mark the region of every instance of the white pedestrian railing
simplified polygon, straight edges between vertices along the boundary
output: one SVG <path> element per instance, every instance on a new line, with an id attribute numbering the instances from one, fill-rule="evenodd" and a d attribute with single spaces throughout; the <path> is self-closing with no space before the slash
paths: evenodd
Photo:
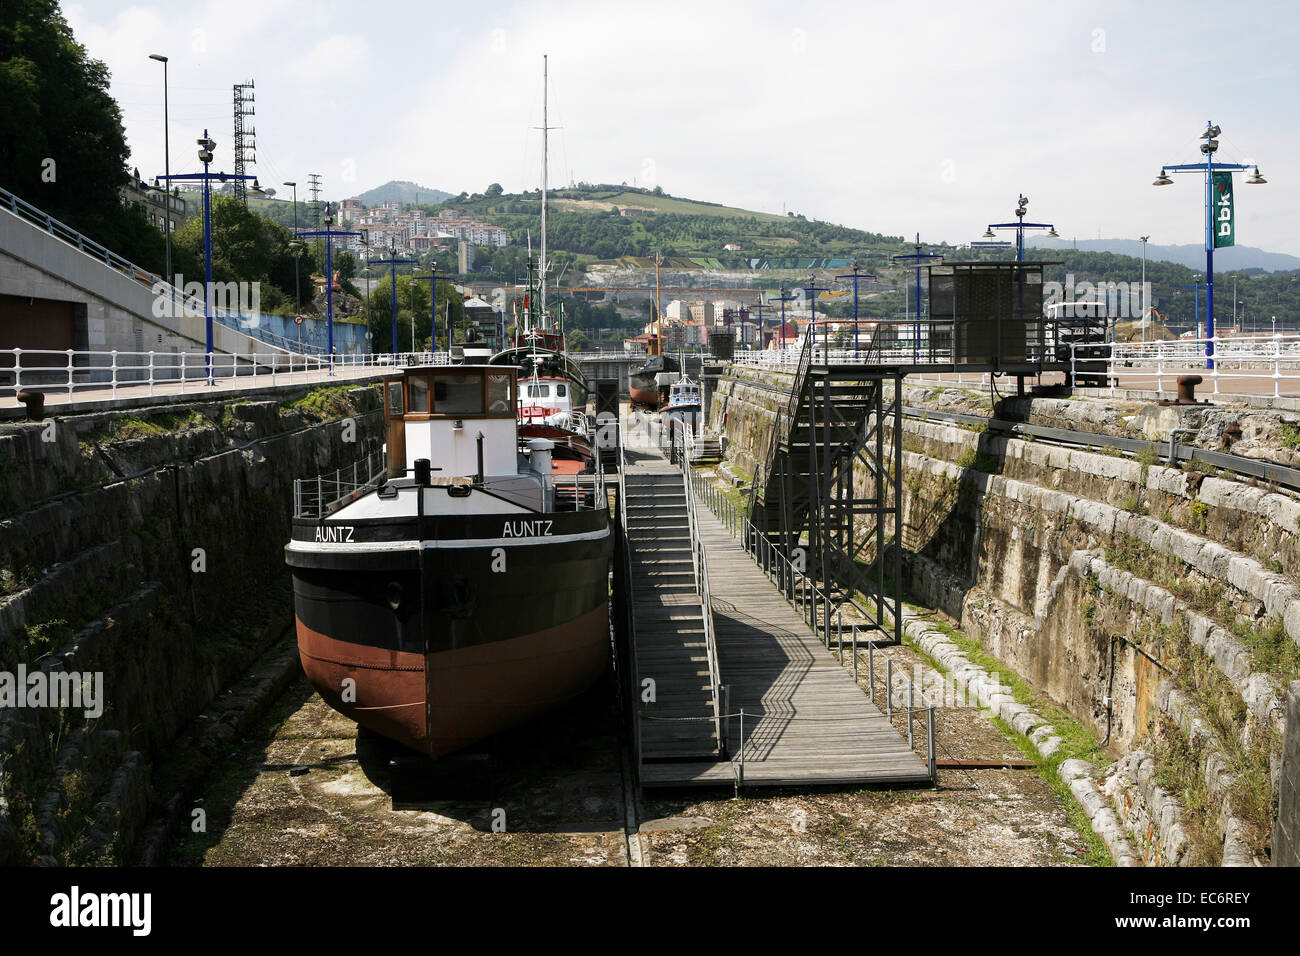
<path id="1" fill-rule="evenodd" d="M 1153 377 L 1156 392 L 1175 391 L 1178 376 L 1200 375 L 1218 395 L 1225 380 L 1257 380 L 1271 383 L 1274 398 L 1289 393 L 1300 391 L 1300 335 L 1278 333 L 1270 337 L 1250 338 L 1235 336 L 1218 336 L 1208 339 L 1184 339 L 1141 342 L 1072 344 L 1070 348 L 1071 372 L 1085 373 L 1103 364 L 1111 388 L 1150 388 Z"/>
<path id="2" fill-rule="evenodd" d="M 241 354 L 229 353 L 134 351 L 46 350 L 13 348 L 0 350 L 0 397 L 12 397 L 25 390 L 65 392 L 69 399 L 88 391 L 109 391 L 115 399 L 122 388 L 142 389 L 141 394 L 184 392 L 213 385 L 248 387 L 325 379 L 335 374 L 396 370 L 409 365 L 440 365 L 449 363 L 449 353 L 337 354 L 333 357 L 278 351 Z"/>

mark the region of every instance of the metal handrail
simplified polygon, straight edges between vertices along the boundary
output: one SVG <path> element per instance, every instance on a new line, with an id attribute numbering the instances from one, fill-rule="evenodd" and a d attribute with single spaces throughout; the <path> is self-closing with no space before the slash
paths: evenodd
<path id="1" fill-rule="evenodd" d="M 623 566 L 627 577 L 627 592 L 625 596 L 625 625 L 628 631 L 627 655 L 631 678 L 629 686 L 632 697 L 629 703 L 634 715 L 633 723 L 635 766 L 639 766 L 642 752 L 641 713 L 637 703 L 640 686 L 639 670 L 636 658 L 636 630 L 634 590 L 635 586 L 631 572 L 631 550 L 628 536 L 627 491 L 627 464 L 621 422 L 618 432 L 619 490 L 619 520 L 622 533 Z"/>
<path id="2" fill-rule="evenodd" d="M 1194 373 L 1210 380 L 1214 394 L 1219 394 L 1221 379 L 1272 380 L 1274 389 L 1273 397 L 1281 397 L 1281 382 L 1300 382 L 1300 336 L 1278 333 L 1266 338 L 1250 338 L 1234 335 L 1207 338 L 1118 343 L 1069 342 L 1072 382 L 1085 369 L 1104 364 L 1112 392 L 1123 377 L 1156 377 L 1156 392 L 1166 391 L 1166 384 L 1176 387 L 1176 378 Z M 1205 368 L 1211 350 L 1214 368 Z"/>
<path id="3" fill-rule="evenodd" d="M 373 452 L 353 462 L 350 467 L 340 467 L 331 475 L 319 475 L 314 478 L 294 479 L 294 518 L 325 518 L 343 505 L 355 500 L 372 487 L 376 487 L 387 472 L 381 452 Z M 352 478 L 346 477 L 349 471 Z"/>
<path id="4" fill-rule="evenodd" d="M 692 550 L 693 567 L 697 593 L 700 597 L 703 626 L 705 634 L 706 654 L 709 667 L 712 703 L 715 725 L 715 738 L 720 752 L 726 752 L 726 743 L 721 714 L 723 709 L 720 700 L 722 689 L 713 619 L 707 555 L 700 533 L 693 486 L 698 477 L 690 464 L 693 439 L 692 430 L 688 427 L 680 430 L 681 456 L 679 460 L 682 468 Z"/>
<path id="5" fill-rule="evenodd" d="M 328 376 L 343 368 L 397 369 L 408 362 L 408 353 L 343 353 L 330 357 L 280 351 L 240 353 L 168 352 L 116 350 L 54 350 L 13 348 L 0 350 L 0 390 L 18 392 L 26 388 L 39 387 L 67 393 L 70 398 L 79 390 L 110 389 L 115 399 L 120 388 L 136 387 L 148 389 L 142 393 L 152 396 L 158 386 L 179 384 L 179 391 L 203 385 L 209 377 L 225 379 L 270 377 L 270 384 L 276 385 L 283 376 L 288 383 Z M 414 354 L 425 361 L 413 364 L 448 364 L 447 352 Z"/>
<path id="6" fill-rule="evenodd" d="M 91 257 L 139 284 L 149 287 L 157 295 L 201 315 L 207 312 L 206 303 L 176 287 L 163 277 L 128 260 L 0 186 L 0 206 L 27 222 L 40 228 L 56 239 Z M 323 354 L 324 349 L 314 345 L 301 346 L 293 340 L 248 324 L 249 320 L 243 314 L 214 306 L 211 310 L 214 320 L 252 338 L 302 354 Z"/>
<path id="7" fill-rule="evenodd" d="M 825 606 L 826 594 L 755 526 L 716 487 L 692 471 L 690 486 L 693 497 L 698 495 L 750 555 L 758 566 L 800 612 L 804 620 L 827 648 L 831 648 L 830 621 L 824 621 L 820 628 L 815 606 L 819 601 Z M 896 713 L 905 711 L 908 721 L 907 735 L 909 746 L 915 746 L 914 716 L 920 713 L 926 713 L 927 755 L 927 771 L 932 781 L 937 780 L 934 710 L 922 689 L 920 693 L 923 707 L 916 707 L 914 703 L 916 691 L 909 676 L 907 708 L 893 708 L 892 698 L 886 700 L 886 716 L 891 718 Z M 724 707 L 723 720 L 728 727 L 731 719 L 740 717 L 740 728 L 738 786 L 744 783 L 745 716 L 760 717 L 756 714 L 746 715 L 743 707 L 734 713 Z M 835 644 L 842 665 L 845 643 L 842 615 L 837 615 Z M 851 625 L 852 659 L 854 680 L 858 678 L 858 625 Z M 870 672 L 870 699 L 875 703 L 874 676 L 874 643 L 868 643 L 868 664 Z M 795 715 L 782 715 L 781 719 L 843 719 L 802 717 Z M 892 677 L 892 662 L 888 666 Z"/>

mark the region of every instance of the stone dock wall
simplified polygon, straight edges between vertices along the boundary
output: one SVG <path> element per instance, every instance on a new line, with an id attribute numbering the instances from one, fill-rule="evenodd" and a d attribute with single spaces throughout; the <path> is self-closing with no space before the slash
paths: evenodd
<path id="1" fill-rule="evenodd" d="M 100 675 L 102 714 L 88 716 L 86 706 L 5 706 L 0 719 L 0 863 L 126 863 L 145 819 L 170 802 L 184 763 L 199 756 L 170 750 L 212 703 L 240 693 L 238 682 L 263 656 L 284 647 L 292 620 L 291 582 L 283 558 L 293 508 L 293 479 L 332 471 L 379 449 L 383 426 L 377 387 L 338 387 L 307 392 L 304 388 L 264 398 L 189 402 L 0 426 L 0 675 L 41 672 L 52 687 L 69 675 Z"/>
<path id="2" fill-rule="evenodd" d="M 1300 582 L 1290 570 L 1300 566 L 1300 501 L 1279 489 L 1242 483 L 1225 476 L 1163 466 L 1154 451 L 1138 460 L 1002 436 L 935 420 L 906 419 L 902 438 L 905 587 L 917 598 L 947 613 L 989 653 L 1095 732 L 1114 760 L 1103 784 L 1149 863 L 1254 863 L 1267 861 L 1280 803 L 1288 680 L 1294 679 L 1300 641 Z M 728 465 L 739 477 L 751 477 L 767 452 L 778 409 L 785 409 L 789 376 L 738 369 L 718 383 L 712 410 L 727 441 Z M 1220 435 L 1234 432 L 1232 410 L 1199 411 L 1197 419 L 1094 401 L 1014 400 L 999 407 L 999 417 L 1155 439 L 1164 418 Z M 904 397 L 909 407 L 952 407 L 953 391 L 908 388 Z M 1248 440 L 1279 424 L 1272 410 L 1244 430 Z M 1184 819 L 1177 806 L 1188 801 L 1201 809 L 1196 819 Z"/>

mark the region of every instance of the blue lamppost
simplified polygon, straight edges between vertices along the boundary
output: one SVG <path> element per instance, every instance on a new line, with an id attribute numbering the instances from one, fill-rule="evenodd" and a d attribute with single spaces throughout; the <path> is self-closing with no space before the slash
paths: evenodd
<path id="1" fill-rule="evenodd" d="M 761 350 L 764 346 L 764 337 L 765 325 L 763 312 L 771 307 L 759 299 L 753 307 L 753 311 L 757 313 L 758 347 Z"/>
<path id="2" fill-rule="evenodd" d="M 808 294 L 810 306 L 810 313 L 809 336 L 814 348 L 816 341 L 816 322 L 815 305 L 816 293 L 824 291 L 830 291 L 830 288 L 817 287 L 815 276 L 810 275 L 808 283 L 805 290 Z"/>
<path id="3" fill-rule="evenodd" d="M 853 270 L 852 274 L 837 275 L 836 278 L 852 279 L 853 284 L 854 308 L 853 316 L 854 320 L 853 347 L 855 354 L 859 349 L 859 279 L 875 279 L 875 274 L 867 274 L 859 273 L 856 259 L 853 263 Z"/>
<path id="4" fill-rule="evenodd" d="M 780 331 L 781 347 L 784 348 L 786 337 L 785 333 L 786 325 L 786 303 L 795 301 L 797 297 L 793 296 L 787 296 L 785 286 L 780 287 L 781 295 L 777 300 L 781 305 L 781 318 Z"/>
<path id="5" fill-rule="evenodd" d="M 1216 203 L 1214 175 L 1215 171 L 1229 173 L 1253 168 L 1253 174 L 1245 180 L 1247 184 L 1256 185 L 1268 182 L 1260 175 L 1258 166 L 1214 162 L 1214 153 L 1218 150 L 1221 128 L 1207 121 L 1207 127 L 1200 138 L 1204 140 L 1200 148 L 1206 159 L 1200 163 L 1164 165 L 1152 185 L 1163 186 L 1173 184 L 1167 173 L 1203 173 L 1205 178 L 1206 219 L 1205 224 L 1206 258 L 1206 293 L 1207 307 L 1205 336 L 1206 342 L 1207 369 L 1214 369 L 1213 255 L 1215 244 L 1215 223 L 1223 214 L 1220 210 L 1225 209 L 1227 213 L 1226 223 L 1228 228 L 1226 246 L 1233 244 L 1235 237 L 1232 217 L 1235 213 L 1235 200 L 1231 194 L 1230 174 L 1226 204 Z"/>
<path id="6" fill-rule="evenodd" d="M 325 279 L 327 302 L 327 347 L 329 362 L 329 374 L 333 375 L 334 363 L 334 348 L 332 310 L 332 288 L 333 282 L 332 259 L 332 242 L 335 237 L 348 236 L 363 237 L 362 232 L 337 230 L 332 229 L 333 218 L 330 208 L 330 204 L 326 203 L 324 220 L 326 228 L 321 230 L 299 232 L 299 237 L 324 237 L 326 249 Z"/>
<path id="7" fill-rule="evenodd" d="M 984 237 L 990 239 L 994 238 L 994 229 L 1014 229 L 1017 235 L 1016 244 L 1016 261 L 1023 261 L 1024 247 L 1024 229 L 1048 229 L 1048 238 L 1059 238 L 1053 224 L 1025 222 L 1024 217 L 1027 212 L 1028 199 L 1020 194 L 1015 214 L 1018 219 L 1014 222 L 991 224 L 987 227 Z"/>
<path id="8" fill-rule="evenodd" d="M 387 263 L 390 267 L 390 289 L 392 350 L 395 357 L 397 353 L 397 308 L 396 285 L 396 265 L 401 264 L 416 264 L 418 260 L 410 259 L 398 259 L 395 255 L 395 244 L 389 248 L 392 254 L 388 260 L 375 260 L 376 264 L 383 265 Z M 411 322 L 414 326 L 414 314 Z"/>
<path id="9" fill-rule="evenodd" d="M 205 273 L 204 300 L 205 328 L 206 376 L 208 386 L 214 385 L 213 355 L 214 349 L 212 295 L 212 263 L 210 183 L 213 179 L 223 182 L 234 180 L 253 180 L 252 195 L 264 196 L 255 176 L 210 172 L 209 168 L 216 144 L 205 128 L 203 137 L 196 141 L 199 147 L 198 156 L 204 167 L 204 173 L 180 174 L 166 174 L 155 178 L 155 185 L 160 179 L 168 182 L 168 194 L 173 180 L 202 182 L 203 208 L 203 230 Z M 168 282 L 174 282 L 174 276 Z"/>
<path id="10" fill-rule="evenodd" d="M 431 285 L 431 352 L 437 352 L 436 331 L 436 290 L 438 282 L 452 283 L 454 280 L 450 277 L 439 277 L 436 273 L 436 262 L 431 268 L 431 274 L 427 276 L 412 276 L 412 281 L 429 281 Z M 448 330 L 448 349 L 452 345 L 450 324 Z"/>
<path id="11" fill-rule="evenodd" d="M 1190 291 L 1194 291 L 1194 301 L 1195 331 L 1198 338 L 1201 333 L 1199 313 L 1199 299 L 1200 291 L 1206 288 L 1206 285 L 1199 283 L 1199 275 L 1195 275 L 1193 285 L 1177 287 L 1179 290 Z"/>
<path id="12" fill-rule="evenodd" d="M 923 247 L 918 233 L 914 244 L 915 252 L 908 254 L 899 254 L 891 256 L 891 261 L 898 263 L 911 263 L 915 270 L 916 310 L 916 322 L 913 335 L 914 351 L 914 362 L 919 362 L 919 335 L 921 323 L 921 270 L 927 265 L 938 265 L 943 257 L 939 254 L 925 253 L 921 251 Z M 927 334 L 927 343 L 931 339 Z M 905 300 L 905 312 L 907 311 Z"/>

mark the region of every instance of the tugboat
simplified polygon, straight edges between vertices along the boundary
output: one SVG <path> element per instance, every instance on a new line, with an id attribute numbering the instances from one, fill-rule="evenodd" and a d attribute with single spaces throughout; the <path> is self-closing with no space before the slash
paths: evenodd
<path id="1" fill-rule="evenodd" d="M 493 355 L 489 364 L 518 368 L 521 393 L 519 412 L 520 435 L 525 439 L 544 438 L 554 442 L 553 462 L 558 474 L 588 473 L 594 466 L 594 441 L 592 423 L 586 412 L 589 390 L 586 379 L 578 365 L 566 355 L 563 332 L 550 326 L 547 313 L 533 307 L 541 301 L 540 288 L 534 283 L 534 263 L 530 260 L 528 266 L 529 276 L 522 315 L 517 319 L 516 346 Z"/>
<path id="2" fill-rule="evenodd" d="M 666 427 L 670 440 L 678 428 L 687 429 L 693 437 L 698 434 L 701 421 L 702 400 L 700 384 L 687 377 L 683 377 L 669 387 L 669 401 L 659 413 L 660 426 Z"/>
<path id="3" fill-rule="evenodd" d="M 292 538 L 284 550 L 293 577 L 298 644 L 304 671 L 328 705 L 365 727 L 437 759 L 531 718 L 589 688 L 608 662 L 608 566 L 612 539 L 602 473 L 557 476 L 549 439 L 520 437 L 520 384 L 514 367 L 467 365 L 414 366 L 383 382 L 388 464 L 379 474 L 346 482 L 324 479 L 297 482 Z"/>

